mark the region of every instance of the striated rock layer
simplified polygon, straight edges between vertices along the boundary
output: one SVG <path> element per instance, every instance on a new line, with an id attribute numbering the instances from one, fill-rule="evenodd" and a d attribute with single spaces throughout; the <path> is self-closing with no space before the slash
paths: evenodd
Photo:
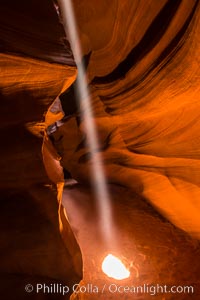
<path id="1" fill-rule="evenodd" d="M 2 1 L 1 6 L 1 48 L 2 52 L 0 56 L 1 71 L 0 76 L 1 107 L 0 116 L 1 121 L 0 128 L 1 147 L 0 154 L 1 159 L 0 164 L 1 173 L 0 188 L 1 199 L 0 204 L 1 217 L 0 222 L 0 240 L 1 264 L 0 268 L 1 286 L 1 297 L 5 299 L 69 299 L 74 284 L 80 281 L 82 277 L 82 259 L 80 249 L 69 224 L 63 207 L 61 203 L 61 190 L 63 183 L 62 169 L 60 169 L 61 177 L 53 183 L 48 178 L 43 164 L 42 149 L 45 125 L 45 115 L 49 107 L 59 93 L 70 85 L 75 80 L 77 71 L 69 45 L 61 42 L 65 37 L 53 4 L 47 0 L 41 5 L 41 1 Z M 69 286 L 70 292 L 64 296 L 60 294 L 36 293 L 36 286 L 39 282 L 48 286 L 52 284 L 61 284 Z M 24 287 L 28 284 L 33 286 L 33 292 L 27 293 Z M 59 184 L 58 194 L 55 182 Z"/>
<path id="2" fill-rule="evenodd" d="M 199 188 L 200 182 L 199 155 L 199 51 L 200 47 L 199 38 L 199 1 L 177 1 L 145 1 L 127 1 L 125 6 L 118 1 L 119 10 L 115 10 L 113 30 L 106 45 L 94 44 L 99 40 L 89 33 L 91 55 L 87 71 L 90 81 L 91 100 L 100 141 L 100 148 L 105 166 L 105 171 L 109 182 L 123 185 L 141 194 L 170 220 L 177 226 L 195 236 L 200 238 L 200 223 Z M 85 155 L 89 150 L 82 147 L 76 147 L 82 142 L 83 125 L 77 130 L 76 121 L 70 121 L 63 130 L 63 139 L 67 141 L 73 135 L 74 139 L 71 144 L 63 142 L 63 164 L 80 182 L 86 180 L 85 171 L 90 163 L 89 155 Z M 103 16 L 99 13 L 97 21 L 93 18 L 87 20 L 91 25 L 91 31 L 101 23 L 101 30 L 98 35 L 103 36 L 107 22 L 107 15 Z M 81 18 L 79 27 L 86 36 L 86 18 Z M 95 6 L 88 0 L 89 11 L 99 11 L 99 5 L 95 10 Z M 75 3 L 75 8 L 78 17 L 82 6 Z M 83 37 L 83 49 L 86 48 Z M 127 18 L 120 17 L 123 13 Z M 85 6 L 85 15 L 87 10 Z"/>
<path id="3" fill-rule="evenodd" d="M 100 287 L 116 282 L 102 275 L 101 265 L 104 255 L 112 251 L 121 257 L 130 266 L 131 274 L 130 280 L 122 282 L 122 285 L 139 285 L 145 283 L 175 285 L 192 285 L 196 288 L 194 294 L 157 294 L 156 299 L 199 299 L 199 241 L 200 233 L 199 178 L 199 57 L 199 1 L 177 1 L 125 1 L 113 1 L 104 15 L 101 11 L 100 4 L 90 1 L 74 2 L 84 53 L 92 51 L 87 70 L 95 123 L 98 131 L 99 143 L 98 152 L 102 155 L 107 182 L 110 186 L 111 208 L 119 247 L 114 249 L 112 238 L 109 245 L 98 239 L 97 217 L 94 212 L 96 205 L 91 190 L 85 186 L 90 184 L 91 152 L 85 145 L 87 134 L 84 130 L 84 122 L 73 116 L 53 134 L 54 144 L 62 158 L 61 163 L 80 184 L 71 190 L 65 189 L 63 201 L 68 212 L 69 218 L 82 250 L 85 267 L 83 286 L 92 283 Z M 132 299 L 133 295 L 122 293 L 112 294 L 107 290 L 106 294 L 79 293 L 72 299 Z M 155 213 L 154 209 L 148 209 L 147 202 L 154 206 L 166 219 Z M 152 295 L 134 295 L 135 299 L 151 299 Z M 113 11 L 113 24 L 110 18 L 109 12 Z M 98 37 L 94 36 L 98 29 Z M 171 220 L 172 225 L 165 219 Z"/>
<path id="4" fill-rule="evenodd" d="M 80 251 L 72 233 L 60 200 L 64 180 L 61 164 L 67 174 L 79 182 L 77 186 L 64 188 L 63 202 L 71 225 L 83 254 L 84 271 L 83 284 L 94 284 L 100 288 L 113 282 L 101 273 L 101 261 L 111 251 L 125 261 L 131 272 L 130 280 L 123 281 L 122 285 L 160 284 L 194 286 L 194 294 L 159 294 L 155 296 L 158 300 L 175 299 L 199 299 L 199 240 L 200 235 L 199 178 L 199 47 L 199 0 L 175 0 L 149 1 L 145 0 L 125 1 L 116 0 L 111 2 L 93 0 L 73 1 L 84 55 L 87 54 L 87 72 L 93 112 L 99 140 L 99 152 L 102 156 L 109 189 L 113 226 L 110 242 L 106 243 L 99 233 L 97 203 L 90 185 L 91 154 L 85 143 L 87 136 L 80 113 L 81 105 L 74 105 L 76 96 L 72 88 L 62 97 L 63 110 L 56 110 L 57 96 L 71 85 L 76 76 L 73 58 L 67 43 L 63 42 L 64 31 L 50 2 L 31 1 L 27 5 L 22 0 L 11 10 L 11 1 L 3 1 L 2 19 L 3 53 L 1 57 L 2 70 L 1 75 L 1 136 L 4 146 L 1 151 L 2 226 L 2 252 L 4 260 L 1 269 L 6 295 L 11 280 L 16 287 L 20 299 L 26 298 L 23 288 L 27 280 L 34 285 L 41 277 L 43 282 L 51 282 L 51 278 L 69 285 L 80 281 L 82 269 Z M 133 294 L 112 294 L 107 290 L 105 294 L 84 293 L 71 296 L 75 299 L 132 299 Z M 41 135 L 45 127 L 63 117 L 63 111 L 67 114 L 63 125 L 49 137 Z M 59 295 L 31 294 L 35 297 L 58 299 Z M 57 204 L 55 191 L 46 175 L 58 186 Z M 151 295 L 134 295 L 136 299 L 152 299 Z M 44 114 L 55 99 L 54 106 L 49 109 L 44 124 Z M 40 6 L 42 14 L 35 15 Z M 56 214 L 59 209 L 59 220 Z M 43 159 L 41 153 L 43 147 Z"/>

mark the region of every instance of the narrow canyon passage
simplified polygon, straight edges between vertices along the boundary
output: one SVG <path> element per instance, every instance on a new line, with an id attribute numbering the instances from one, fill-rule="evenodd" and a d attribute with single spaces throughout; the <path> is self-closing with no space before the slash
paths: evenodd
<path id="1" fill-rule="evenodd" d="M 82 50 L 81 59 L 85 69 L 82 75 L 89 91 L 92 116 L 98 140 L 92 152 L 88 144 L 87 118 L 83 117 L 84 108 L 77 98 L 79 65 L 68 35 L 65 31 L 62 10 L 58 1 L 38 0 L 1 0 L 0 95 L 1 102 L 0 119 L 1 156 L 0 210 L 1 296 L 7 300 L 21 299 L 89 300 L 134 299 L 149 300 L 153 298 L 160 300 L 198 300 L 200 296 L 200 140 L 199 136 L 200 120 L 200 64 L 199 53 L 200 47 L 199 0 L 133 0 L 121 1 L 93 0 L 73 1 L 78 37 Z M 103 168 L 110 202 L 109 218 L 100 211 L 93 182 L 98 173 L 94 167 L 91 177 L 92 161 L 96 161 Z M 102 263 L 107 254 L 113 254 L 121 260 L 130 272 L 130 277 L 122 280 L 110 279 L 102 270 Z M 134 293 L 133 286 L 179 286 L 179 293 L 153 291 Z M 69 291 L 64 295 L 56 290 L 48 292 L 48 287 L 54 284 L 69 287 Z M 112 226 L 102 235 L 102 228 L 106 228 L 107 219 Z M 184 286 L 193 288 L 189 293 L 180 291 Z M 40 283 L 47 286 L 46 291 L 37 289 Z M 74 292 L 73 287 L 80 284 L 80 293 Z M 106 203 L 102 195 L 99 203 Z"/>

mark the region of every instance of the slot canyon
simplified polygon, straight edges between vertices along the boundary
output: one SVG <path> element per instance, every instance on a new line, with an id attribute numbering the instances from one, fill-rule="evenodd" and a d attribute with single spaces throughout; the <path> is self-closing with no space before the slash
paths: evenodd
<path id="1" fill-rule="evenodd" d="M 1 0 L 0 25 L 0 95 L 1 99 L 0 120 L 1 156 L 0 167 L 1 172 L 0 189 L 0 249 L 1 253 L 0 276 L 0 298 L 6 300 L 68 300 L 87 300 L 138 299 L 179 300 L 200 299 L 200 54 L 200 4 L 198 0 L 72 0 L 78 38 L 73 49 L 70 39 L 71 24 L 66 31 L 63 8 L 60 3 L 68 0 Z M 102 262 L 109 253 L 116 256 L 125 266 L 129 276 L 121 280 L 111 277 L 102 270 Z M 85 82 L 91 108 L 91 118 L 97 142 L 92 151 L 88 141 L 90 137 L 86 126 L 87 118 L 80 97 L 79 82 Z M 77 62 L 74 51 L 81 44 L 81 60 Z M 84 74 L 80 75 L 79 65 L 83 66 Z M 100 187 L 95 185 L 95 178 L 99 178 Z M 98 177 L 98 170 L 102 170 L 102 177 Z M 143 287 L 136 292 L 135 287 Z"/>

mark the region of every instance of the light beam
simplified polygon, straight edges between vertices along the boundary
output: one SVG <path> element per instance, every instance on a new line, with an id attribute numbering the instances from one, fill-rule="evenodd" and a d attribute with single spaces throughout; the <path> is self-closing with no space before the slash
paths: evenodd
<path id="1" fill-rule="evenodd" d="M 80 103 L 84 129 L 87 134 L 87 146 L 91 154 L 91 177 L 95 195 L 97 200 L 97 204 L 99 217 L 100 227 L 100 231 L 105 241 L 109 243 L 113 240 L 114 230 L 112 224 L 112 216 L 111 212 L 110 199 L 106 182 L 105 174 L 104 172 L 101 154 L 98 152 L 99 146 L 97 132 L 92 111 L 91 102 L 88 86 L 85 74 L 84 66 L 82 62 L 82 56 L 83 58 L 81 47 L 79 40 L 78 31 L 76 27 L 76 23 L 74 15 L 74 11 L 72 5 L 71 0 L 58 0 L 58 3 L 61 10 L 62 19 L 65 30 L 71 46 L 78 69 L 77 85 L 78 89 L 78 95 Z"/>

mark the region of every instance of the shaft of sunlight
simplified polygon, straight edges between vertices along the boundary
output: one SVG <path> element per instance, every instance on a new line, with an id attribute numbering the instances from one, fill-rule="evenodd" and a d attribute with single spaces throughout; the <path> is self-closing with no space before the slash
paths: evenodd
<path id="1" fill-rule="evenodd" d="M 78 69 L 77 85 L 78 89 L 78 96 L 80 103 L 84 129 L 87 134 L 87 146 L 91 155 L 91 177 L 95 195 L 97 202 L 100 231 L 106 243 L 107 242 L 113 240 L 114 226 L 113 228 L 112 221 L 111 204 L 105 175 L 103 166 L 102 157 L 98 151 L 99 147 L 98 137 L 95 123 L 91 105 L 91 101 L 83 63 L 81 58 L 83 57 L 75 19 L 74 15 L 74 11 L 72 5 L 71 0 L 58 0 L 59 5 L 61 10 L 62 20 L 65 30 L 69 40 Z"/>

